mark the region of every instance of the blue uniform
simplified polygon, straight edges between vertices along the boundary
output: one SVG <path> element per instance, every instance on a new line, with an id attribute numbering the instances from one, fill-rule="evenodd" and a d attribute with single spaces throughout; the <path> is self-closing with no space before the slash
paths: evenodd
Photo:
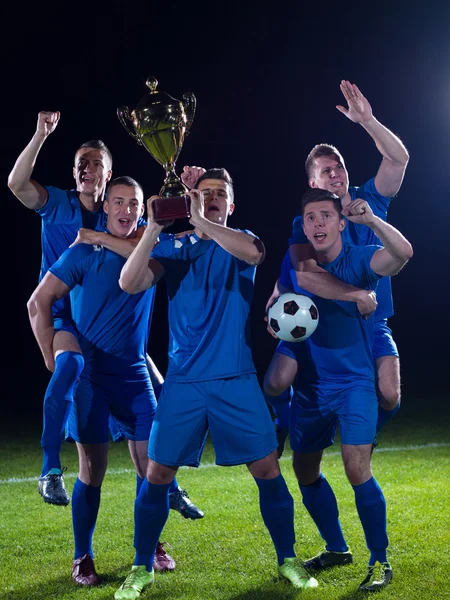
<path id="1" fill-rule="evenodd" d="M 252 300 L 256 267 L 234 257 L 212 240 L 203 240 L 193 233 L 180 238 L 173 236 L 157 245 L 151 255 L 164 266 L 169 303 L 169 364 L 162 393 L 159 400 L 149 444 L 149 457 L 159 463 L 174 466 L 198 464 L 200 449 L 205 432 L 209 426 L 216 453 L 216 464 L 229 465 L 240 464 L 263 458 L 274 450 L 277 445 L 269 412 L 257 381 L 250 345 L 249 313 Z"/>
<path id="2" fill-rule="evenodd" d="M 69 417 L 68 428 L 70 437 L 82 443 L 103 443 L 108 441 L 108 417 L 111 412 L 127 439 L 144 440 L 148 438 L 152 419 L 156 405 L 145 358 L 148 330 L 154 296 L 154 289 L 134 295 L 129 295 L 121 290 L 118 283 L 121 271 L 126 259 L 115 253 L 102 247 L 80 244 L 66 250 L 58 261 L 48 270 L 71 289 L 72 313 L 85 363 L 75 395 L 74 404 Z"/>
<path id="3" fill-rule="evenodd" d="M 375 314 L 374 341 L 373 346 L 374 359 L 390 355 L 398 356 L 398 352 L 390 329 L 387 325 L 387 319 L 393 316 L 394 312 L 390 277 L 382 277 L 377 288 L 377 298 L 378 304 Z M 385 221 L 387 220 L 387 211 L 392 198 L 385 197 L 378 193 L 375 186 L 374 177 L 361 186 L 349 186 L 349 193 L 352 201 L 358 198 L 366 200 L 375 215 Z M 343 242 L 357 246 L 380 245 L 381 241 L 370 228 L 362 224 L 356 224 L 346 220 L 346 226 L 342 233 Z M 288 244 L 304 244 L 309 243 L 303 231 L 303 216 L 298 216 L 294 219 L 292 236 Z"/>
<path id="4" fill-rule="evenodd" d="M 372 345 L 373 341 L 374 318 L 364 319 L 359 313 L 355 303 L 326 300 L 313 295 L 320 316 L 319 325 L 311 337 L 301 343 L 280 343 L 277 351 L 297 360 L 301 370 L 294 385 L 294 396 L 291 419 L 291 447 L 296 452 L 316 452 L 332 444 L 339 419 L 341 440 L 343 444 L 368 444 L 374 441 L 377 418 L 377 399 L 375 391 L 375 377 Z M 376 289 L 380 277 L 371 270 L 370 261 L 374 253 L 380 246 L 356 247 L 345 243 L 339 255 L 333 262 L 319 265 L 346 283 L 365 289 Z M 284 267 L 280 281 L 283 286 L 293 288 L 298 293 L 306 293 L 298 287 L 289 262 L 284 260 Z"/>

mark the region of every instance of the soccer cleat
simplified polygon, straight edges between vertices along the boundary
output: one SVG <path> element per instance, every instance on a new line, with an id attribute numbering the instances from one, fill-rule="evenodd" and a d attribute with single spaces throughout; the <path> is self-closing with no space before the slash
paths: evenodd
<path id="1" fill-rule="evenodd" d="M 303 565 L 306 569 L 319 570 L 325 569 L 336 566 L 342 566 L 353 562 L 353 557 L 350 549 L 345 552 L 337 552 L 324 550 L 323 552 L 312 558 L 304 562 Z"/>
<path id="2" fill-rule="evenodd" d="M 82 586 L 94 586 L 99 584 L 100 580 L 96 572 L 92 557 L 88 554 L 85 555 L 75 560 L 74 561 L 72 567 L 72 578 L 75 583 Z"/>
<path id="3" fill-rule="evenodd" d="M 191 501 L 187 492 L 178 486 L 175 492 L 169 493 L 170 508 L 179 512 L 183 517 L 194 520 L 199 519 L 204 517 L 204 513 L 197 507 Z"/>
<path id="4" fill-rule="evenodd" d="M 289 434 L 289 428 L 288 426 L 280 428 L 278 424 L 276 424 L 275 428 L 276 436 L 278 443 L 277 451 L 278 457 L 279 459 L 282 456 L 285 448 L 286 440 Z"/>
<path id="5" fill-rule="evenodd" d="M 146 567 L 133 565 L 130 573 L 127 577 L 124 582 L 116 592 L 114 596 L 115 600 L 136 600 L 140 595 L 143 589 L 154 582 L 154 571 L 147 571 Z"/>
<path id="6" fill-rule="evenodd" d="M 167 571 L 171 571 L 175 570 L 176 566 L 176 562 L 170 555 L 166 553 L 163 547 L 166 543 L 170 548 L 170 545 L 165 542 L 158 542 L 155 553 L 153 563 L 153 569 L 162 572 Z"/>
<path id="7" fill-rule="evenodd" d="M 39 478 L 38 483 L 38 488 L 39 494 L 43 497 L 44 502 L 56 505 L 61 505 L 65 506 L 69 504 L 70 498 L 66 490 L 64 483 L 64 473 L 67 469 L 64 467 L 61 469 L 51 469 L 48 474 Z"/>
<path id="8" fill-rule="evenodd" d="M 382 563 L 377 561 L 374 566 L 369 565 L 368 572 L 366 577 L 359 586 L 359 590 L 371 592 L 376 591 L 388 585 L 391 581 L 393 577 L 393 570 L 388 562 Z"/>
<path id="9" fill-rule="evenodd" d="M 305 569 L 302 563 L 295 557 L 293 558 L 285 558 L 283 564 L 277 567 L 279 575 L 289 580 L 295 588 L 300 588 L 305 589 L 318 587 L 318 583 L 316 579 L 310 576 Z"/>

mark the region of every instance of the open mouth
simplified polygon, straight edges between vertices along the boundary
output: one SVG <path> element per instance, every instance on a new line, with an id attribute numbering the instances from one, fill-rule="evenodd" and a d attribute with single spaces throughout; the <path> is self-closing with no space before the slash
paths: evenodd
<path id="1" fill-rule="evenodd" d="M 209 205 L 211 206 L 208 206 L 207 212 L 209 212 L 214 211 L 219 212 L 219 208 L 218 207 L 214 205 Z"/>
<path id="2" fill-rule="evenodd" d="M 125 226 L 129 225 L 131 221 L 129 219 L 121 218 L 120 217 L 119 222 L 120 224 Z"/>
<path id="3" fill-rule="evenodd" d="M 318 241 L 320 242 L 324 240 L 326 238 L 326 234 L 324 233 L 316 233 L 315 235 L 314 233 L 314 238 Z"/>

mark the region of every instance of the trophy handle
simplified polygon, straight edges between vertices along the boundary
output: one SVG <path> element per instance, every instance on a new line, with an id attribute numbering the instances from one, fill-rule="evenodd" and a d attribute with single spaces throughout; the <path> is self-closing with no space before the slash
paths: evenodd
<path id="1" fill-rule="evenodd" d="M 141 146 L 142 144 L 139 136 L 130 129 L 126 123 L 125 119 L 132 121 L 131 116 L 130 118 L 129 110 L 127 106 L 123 106 L 117 109 L 117 115 L 122 125 L 132 138 L 133 137 Z"/>
<path id="2" fill-rule="evenodd" d="M 193 121 L 195 115 L 196 105 L 196 100 L 195 95 L 191 92 L 183 94 L 183 98 L 184 102 L 183 103 L 186 114 L 187 119 L 185 132 L 186 136 L 188 134 Z"/>

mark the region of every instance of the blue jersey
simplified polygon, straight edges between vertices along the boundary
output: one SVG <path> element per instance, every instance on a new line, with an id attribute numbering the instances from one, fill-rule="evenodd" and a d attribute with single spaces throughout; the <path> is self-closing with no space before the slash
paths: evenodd
<path id="1" fill-rule="evenodd" d="M 378 193 L 375 186 L 374 177 L 362 186 L 353 186 L 349 187 L 349 193 L 352 201 L 358 198 L 366 200 L 371 208 L 374 214 L 384 221 L 387 221 L 387 211 L 392 198 L 385 197 Z M 375 234 L 372 229 L 362 224 L 356 224 L 351 222 L 346 219 L 346 226 L 342 233 L 343 242 L 358 246 L 373 245 L 382 245 L 381 241 Z M 375 313 L 375 319 L 378 320 L 386 319 L 392 316 L 394 312 L 390 277 L 383 277 L 380 281 L 377 290 L 377 296 L 378 306 Z M 303 231 L 303 219 L 301 215 L 294 218 L 292 236 L 289 241 L 289 245 L 296 244 L 306 244 L 308 241 Z"/>
<path id="2" fill-rule="evenodd" d="M 78 193 L 75 189 L 63 190 L 47 185 L 48 199 L 45 205 L 36 211 L 42 218 L 41 236 L 42 240 L 42 255 L 39 282 L 49 269 L 75 240 L 80 228 L 105 230 L 107 217 L 101 206 L 98 211 L 92 212 L 84 208 L 78 197 Z M 70 300 L 68 296 L 55 303 L 53 309 L 55 314 L 61 310 L 64 314 L 70 314 Z M 142 218 L 138 223 L 138 227 L 146 224 Z"/>
<path id="3" fill-rule="evenodd" d="M 169 239 L 160 242 L 151 253 L 164 267 L 169 303 L 169 363 L 166 379 L 174 381 L 205 381 L 230 377 L 255 372 L 251 351 L 249 313 L 252 300 L 256 267 L 236 258 L 222 248 L 214 240 L 203 240 L 193 233 L 180 238 L 171 235 Z"/>
<path id="4" fill-rule="evenodd" d="M 313 300 L 317 306 L 319 313 L 319 323 L 315 332 L 306 340 L 300 343 L 282 344 L 282 352 L 295 358 L 299 363 L 301 370 L 295 387 L 306 392 L 310 386 L 314 387 L 321 383 L 338 389 L 357 380 L 374 382 L 374 360 L 372 351 L 374 318 L 364 319 L 357 310 L 356 303 L 326 300 L 313 295 Z M 319 265 L 324 269 L 345 282 L 363 289 L 376 289 L 380 276 L 373 272 L 370 266 L 371 257 L 381 246 L 372 246 L 356 247 L 349 244 L 344 244 L 338 257 L 330 263 Z M 284 260 L 280 283 L 286 287 L 293 288 L 296 293 L 306 293 L 296 285 L 295 273 L 288 261 Z"/>
<path id="5" fill-rule="evenodd" d="M 107 249 L 86 244 L 79 244 L 66 250 L 58 261 L 48 270 L 71 289 L 72 316 L 79 334 L 80 345 L 85 361 L 84 375 L 90 375 L 93 371 L 116 374 L 132 367 L 141 367 L 146 370 L 146 351 L 149 323 L 153 306 L 154 288 L 134 295 L 122 291 L 118 283 L 121 270 L 127 259 Z"/>

